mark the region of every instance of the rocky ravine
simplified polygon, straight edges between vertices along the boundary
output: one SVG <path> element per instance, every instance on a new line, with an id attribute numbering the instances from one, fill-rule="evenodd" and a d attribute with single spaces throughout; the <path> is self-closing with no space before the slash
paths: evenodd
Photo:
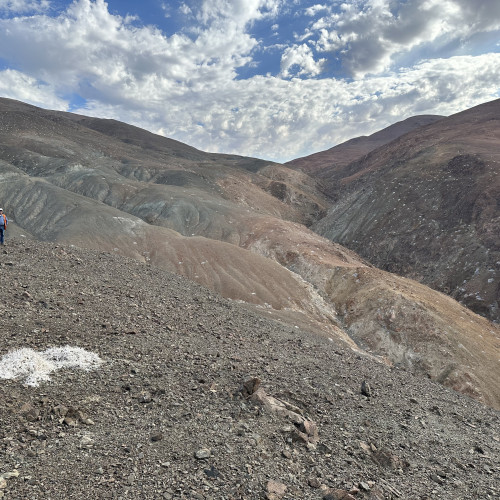
<path id="1" fill-rule="evenodd" d="M 376 270 L 352 252 L 314 233 L 304 225 L 320 214 L 327 203 L 308 176 L 285 167 L 250 158 L 204 153 L 182 144 L 118 122 L 44 110 L 15 101 L 0 98 L 0 199 L 11 221 L 8 233 L 28 234 L 38 239 L 122 254 L 182 275 L 228 298 L 254 304 L 265 317 L 272 316 L 309 331 L 319 331 L 353 346 L 355 340 L 360 347 L 390 363 L 417 371 L 500 409 L 500 385 L 498 327 L 464 310 L 455 301 L 443 301 L 441 295 L 417 284 Z"/>
<path id="2" fill-rule="evenodd" d="M 450 295 L 475 312 L 498 323 L 500 319 L 500 98 L 414 130 L 350 163 L 324 171 L 322 179 L 330 185 L 330 193 L 338 199 L 326 216 L 313 227 L 316 232 L 355 251 L 379 268 L 411 278 Z"/>
<path id="3" fill-rule="evenodd" d="M 403 370 L 391 369 L 336 342 L 256 315 L 243 305 L 228 301 L 189 281 L 136 260 L 19 238 L 11 240 L 0 255 L 2 277 L 1 354 L 25 347 L 41 352 L 52 346 L 78 346 L 99 355 L 103 364 L 92 372 L 67 369 L 52 373 L 52 379 L 34 387 L 25 385 L 22 380 L 2 380 L 0 387 L 0 496 L 11 499 L 145 498 L 242 499 L 482 499 L 499 498 L 500 413 L 470 399 Z"/>

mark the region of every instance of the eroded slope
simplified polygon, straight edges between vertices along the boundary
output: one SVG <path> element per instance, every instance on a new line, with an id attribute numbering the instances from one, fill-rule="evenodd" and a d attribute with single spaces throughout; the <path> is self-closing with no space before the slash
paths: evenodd
<path id="1" fill-rule="evenodd" d="M 338 198 L 326 217 L 314 227 L 319 233 L 354 250 L 378 267 L 416 279 L 459 300 L 476 312 L 496 321 L 500 318 L 500 140 L 500 101 L 496 100 L 450 117 L 408 134 L 331 174 L 330 193 Z"/>
<path id="2" fill-rule="evenodd" d="M 251 304 L 262 314 L 342 342 L 359 351 L 350 335 L 364 348 L 366 344 L 344 316 L 352 297 L 331 292 L 343 287 L 341 272 L 353 275 L 361 269 L 371 276 L 370 266 L 352 252 L 312 232 L 305 225 L 320 213 L 325 202 L 310 177 L 282 166 L 238 157 L 210 155 L 119 123 L 49 112 L 3 100 L 0 199 L 19 234 L 29 234 L 36 238 L 118 253 L 185 276 L 231 299 Z M 441 351 L 441 336 L 431 338 L 420 364 L 404 362 L 403 366 L 449 383 L 452 378 L 442 379 L 442 369 L 456 359 L 455 379 L 473 378 L 473 396 L 492 405 L 498 405 L 498 370 L 492 374 L 493 384 L 482 374 L 498 351 L 472 352 L 462 357 L 455 348 Z M 370 355 L 388 364 L 409 360 L 418 347 L 421 339 L 413 334 L 399 335 L 401 329 L 414 333 L 414 323 L 393 325 L 380 320 L 370 304 L 379 298 L 379 289 L 367 286 L 362 292 L 368 298 L 359 312 L 370 326 L 369 335 L 399 339 L 399 348 L 387 350 L 382 343 L 372 343 Z M 453 301 L 436 316 L 427 312 L 435 300 L 430 290 L 426 301 L 416 291 L 407 307 L 421 308 L 428 327 L 436 329 L 463 311 Z M 380 281 L 387 307 L 398 301 L 399 291 L 387 285 L 392 276 L 373 270 L 373 279 Z M 475 334 L 484 336 L 493 347 L 497 331 L 486 323 L 477 322 Z M 466 335 L 468 325 L 457 325 L 452 339 Z"/>
<path id="3" fill-rule="evenodd" d="M 69 368 L 52 374 L 52 380 L 30 388 L 21 380 L 2 380 L 0 387 L 0 490 L 7 498 L 54 499 L 124 498 L 175 499 L 269 498 L 274 484 L 285 490 L 282 499 L 320 500 L 327 495 L 353 494 L 357 499 L 426 498 L 431 490 L 433 499 L 497 498 L 500 492 L 495 481 L 500 450 L 498 412 L 423 378 L 381 364 L 327 339 L 263 318 L 184 279 L 141 262 L 114 255 L 34 241 L 13 239 L 0 255 L 4 313 L 0 315 L 1 355 L 26 347 L 41 353 L 54 346 L 77 346 L 100 356 L 104 364 L 90 372 Z M 303 437 L 288 416 L 273 413 L 253 400 L 243 397 L 238 389 L 251 377 L 259 377 L 266 393 L 287 403 L 299 415 L 316 425 L 317 437 L 311 442 Z M 361 394 L 362 383 L 370 387 L 370 398 Z"/>
<path id="4" fill-rule="evenodd" d="M 419 128 L 433 123 L 445 117 L 435 115 L 418 115 L 396 123 L 384 129 L 369 136 L 363 136 L 351 139 L 343 143 L 323 151 L 287 162 L 286 165 L 292 168 L 301 170 L 315 177 L 331 179 L 333 172 L 344 167 L 354 161 L 358 160 L 372 151 L 390 142 L 407 133 Z"/>

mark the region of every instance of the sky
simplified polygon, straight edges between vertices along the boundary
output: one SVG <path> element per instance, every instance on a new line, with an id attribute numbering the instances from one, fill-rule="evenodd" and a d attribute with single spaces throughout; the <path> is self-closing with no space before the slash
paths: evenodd
<path id="1" fill-rule="evenodd" d="M 0 96 L 16 99 L 48 109 L 69 111 L 91 116 L 118 119 L 209 152 L 238 154 L 283 162 L 330 148 L 353 137 L 371 134 L 395 122 L 420 114 L 449 115 L 500 97 L 500 0 L 172 0 L 0 0 Z"/>

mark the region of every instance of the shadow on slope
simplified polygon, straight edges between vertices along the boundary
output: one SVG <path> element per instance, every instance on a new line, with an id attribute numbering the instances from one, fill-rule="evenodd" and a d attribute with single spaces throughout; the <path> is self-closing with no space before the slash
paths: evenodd
<path id="1" fill-rule="evenodd" d="M 215 166 L 169 157 L 166 152 L 153 151 L 150 158 L 147 149 L 125 143 L 79 125 L 61 115 L 29 108 L 27 113 L 5 111 L 2 123 L 2 180 L 0 194 L 3 204 L 14 221 L 38 238 L 119 253 L 183 275 L 208 287 L 229 298 L 255 305 L 262 313 L 332 338 L 338 338 L 352 347 L 356 347 L 341 324 L 343 307 L 349 303 L 348 297 L 332 302 L 331 290 L 335 288 L 338 267 L 350 271 L 370 267 L 353 253 L 317 235 L 299 223 L 310 219 L 321 204 L 313 200 L 321 200 L 307 176 L 278 165 L 263 166 L 257 174 L 222 163 Z M 487 385 L 479 375 L 474 394 L 485 401 L 497 401 L 496 385 Z M 157 182 L 172 172 L 182 172 L 183 179 L 190 179 L 187 185 L 165 185 Z M 432 377 L 443 361 L 433 357 L 428 366 L 421 362 L 419 369 Z M 419 339 L 410 334 L 403 339 L 400 352 L 412 352 Z M 471 368 L 458 365 L 457 374 L 482 370 L 474 354 L 470 359 Z M 399 357 L 380 348 L 386 362 L 399 361 Z M 483 324 L 477 331 L 489 338 L 493 333 Z M 458 309 L 443 310 L 443 319 L 456 314 Z M 398 292 L 388 291 L 387 301 L 396 301 Z M 367 320 L 373 317 L 370 307 L 366 307 Z M 377 279 L 388 280 L 390 275 L 380 274 Z M 429 325 L 438 320 L 429 314 Z M 486 367 L 491 352 L 484 355 Z M 378 299 L 375 291 L 371 300 Z"/>
<path id="2" fill-rule="evenodd" d="M 476 312 L 496 321 L 500 319 L 500 189 L 500 99 L 452 116 L 405 135 L 341 169 L 331 170 L 331 192 L 338 200 L 331 208 L 327 216 L 313 227 L 318 233 L 352 249 L 378 267 L 416 279 L 455 298 Z"/>

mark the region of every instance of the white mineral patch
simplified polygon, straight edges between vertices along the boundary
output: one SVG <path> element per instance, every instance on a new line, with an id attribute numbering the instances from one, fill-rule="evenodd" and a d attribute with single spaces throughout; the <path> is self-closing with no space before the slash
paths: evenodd
<path id="1" fill-rule="evenodd" d="M 0 359 L 0 379 L 23 379 L 27 385 L 36 386 L 42 381 L 46 381 L 50 380 L 50 374 L 55 371 L 62 368 L 79 369 L 87 371 L 95 369 L 103 362 L 98 355 L 78 347 L 65 346 L 50 348 L 42 352 L 37 352 L 29 348 L 23 348 L 9 352 Z"/>

